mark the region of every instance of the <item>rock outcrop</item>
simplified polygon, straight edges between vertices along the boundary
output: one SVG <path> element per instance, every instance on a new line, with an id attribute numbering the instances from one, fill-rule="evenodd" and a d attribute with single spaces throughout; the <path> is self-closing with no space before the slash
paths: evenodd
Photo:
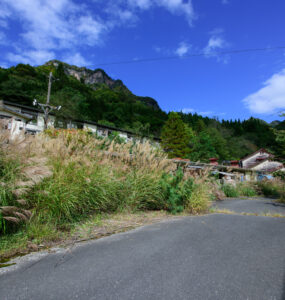
<path id="1" fill-rule="evenodd" d="M 79 67 L 71 65 L 61 62 L 57 60 L 52 60 L 48 62 L 47 61 L 46 65 L 52 65 L 56 67 L 61 63 L 63 64 L 64 70 L 67 75 L 73 76 L 80 81 L 92 86 L 95 90 L 103 85 L 111 89 L 118 89 L 128 95 L 133 95 L 134 99 L 154 108 L 155 109 L 160 109 L 159 105 L 158 105 L 157 101 L 152 98 L 148 97 L 142 97 L 134 95 L 132 93 L 123 83 L 121 80 L 115 80 L 110 77 L 103 69 L 97 69 L 93 70 L 83 67 Z"/>

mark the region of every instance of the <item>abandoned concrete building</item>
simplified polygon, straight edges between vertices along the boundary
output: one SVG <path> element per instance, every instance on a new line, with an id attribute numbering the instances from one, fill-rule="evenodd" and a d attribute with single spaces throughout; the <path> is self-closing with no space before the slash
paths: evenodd
<path id="1" fill-rule="evenodd" d="M 0 119 L 5 119 L 9 121 L 7 127 L 16 135 L 21 131 L 26 133 L 35 134 L 44 130 L 44 113 L 40 109 L 23 105 L 18 104 L 6 101 L 0 100 Z M 133 140 L 134 138 L 138 138 L 136 134 L 130 131 L 117 128 L 96 123 L 97 122 L 78 120 L 57 120 L 54 114 L 50 114 L 48 124 L 48 126 L 56 128 L 79 129 L 86 129 L 99 136 L 106 137 L 115 132 L 122 138 L 123 138 L 127 141 Z M 156 143 L 160 140 L 157 138 L 152 138 Z"/>
<path id="2" fill-rule="evenodd" d="M 245 169 L 250 169 L 267 173 L 271 173 L 284 168 L 283 164 L 281 162 L 275 161 L 274 160 L 274 155 L 269 152 L 265 149 L 262 148 L 249 155 L 241 160 L 241 167 Z"/>

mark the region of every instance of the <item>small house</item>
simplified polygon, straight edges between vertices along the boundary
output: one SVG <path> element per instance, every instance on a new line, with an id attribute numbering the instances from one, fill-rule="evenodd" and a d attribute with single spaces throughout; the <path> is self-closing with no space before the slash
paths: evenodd
<path id="1" fill-rule="evenodd" d="M 262 148 L 251 154 L 241 160 L 241 164 L 242 168 L 249 169 L 250 169 L 264 173 L 271 173 L 275 171 L 283 168 L 283 164 L 281 162 L 275 161 L 274 160 L 274 155 L 267 151 L 267 150 Z"/>

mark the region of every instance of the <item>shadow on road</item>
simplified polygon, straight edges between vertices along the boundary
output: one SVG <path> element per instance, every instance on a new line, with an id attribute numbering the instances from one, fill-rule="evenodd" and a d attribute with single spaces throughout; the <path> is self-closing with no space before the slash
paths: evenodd
<path id="1" fill-rule="evenodd" d="M 268 203 L 266 204 L 270 204 L 274 206 L 281 207 L 285 208 L 285 204 L 283 203 Z"/>

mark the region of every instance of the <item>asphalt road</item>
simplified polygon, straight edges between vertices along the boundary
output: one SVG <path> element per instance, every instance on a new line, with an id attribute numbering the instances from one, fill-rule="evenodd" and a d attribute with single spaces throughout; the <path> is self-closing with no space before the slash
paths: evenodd
<path id="1" fill-rule="evenodd" d="M 54 253 L 46 254 L 36 258 L 21 258 L 14 271 L 0 275 L 0 299 L 41 299 L 151 299 L 227 299 L 285 300 L 285 218 L 278 218 L 255 216 L 212 214 L 198 217 L 184 217 L 147 226 L 125 233 L 115 235 Z"/>
<path id="2" fill-rule="evenodd" d="M 279 203 L 277 203 L 275 199 L 263 198 L 238 199 L 232 199 L 230 198 L 223 201 L 217 201 L 214 206 L 215 208 L 220 209 L 224 209 L 232 211 L 237 213 L 241 213 L 246 212 L 246 213 L 267 214 L 275 214 L 284 215 L 285 217 L 285 204 Z"/>

